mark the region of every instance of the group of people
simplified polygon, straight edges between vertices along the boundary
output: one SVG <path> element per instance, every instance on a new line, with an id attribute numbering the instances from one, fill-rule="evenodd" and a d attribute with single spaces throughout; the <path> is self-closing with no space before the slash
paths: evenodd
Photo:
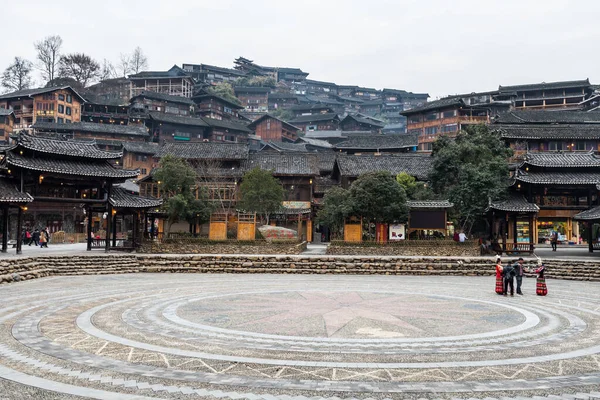
<path id="1" fill-rule="evenodd" d="M 524 266 L 524 259 L 520 257 L 516 263 L 502 266 L 501 257 L 497 255 L 496 262 L 496 283 L 495 292 L 500 295 L 508 296 L 509 290 L 510 288 L 510 295 L 514 297 L 514 281 L 516 277 L 517 286 L 516 291 L 518 295 L 523 295 L 522 286 L 523 277 L 525 272 L 529 272 L 528 268 Z M 547 296 L 547 288 L 544 275 L 545 271 L 545 266 L 538 258 L 538 266 L 534 271 L 537 275 L 536 294 L 540 296 Z"/>
<path id="2" fill-rule="evenodd" d="M 42 248 L 44 247 L 48 248 L 48 242 L 50 237 L 49 233 L 48 228 L 44 228 L 40 230 L 36 228 L 33 232 L 28 227 L 23 233 L 23 244 L 31 246 L 32 244 L 38 245 Z"/>

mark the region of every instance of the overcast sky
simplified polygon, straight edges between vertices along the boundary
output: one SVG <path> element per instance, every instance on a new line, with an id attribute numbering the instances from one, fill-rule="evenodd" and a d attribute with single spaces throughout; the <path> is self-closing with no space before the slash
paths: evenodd
<path id="1" fill-rule="evenodd" d="M 84 52 L 99 60 L 106 58 L 116 63 L 120 55 L 140 46 L 149 58 L 151 70 L 161 70 L 184 63 L 204 63 L 232 68 L 235 57 L 244 56 L 262 65 L 296 67 L 310 73 L 309 79 L 379 88 L 387 87 L 429 93 L 434 98 L 450 94 L 492 90 L 504 85 L 590 78 L 593 83 L 600 83 L 600 28 L 600 1 L 596 0 L 453 0 L 388 1 L 384 0 L 247 0 L 243 1 L 223 0 L 125 0 L 113 1 L 30 0 L 11 1 L 2 20 L 4 37 L 0 46 L 0 70 L 4 69 L 16 55 L 35 60 L 33 42 L 57 33 L 64 39 L 63 52 Z"/>

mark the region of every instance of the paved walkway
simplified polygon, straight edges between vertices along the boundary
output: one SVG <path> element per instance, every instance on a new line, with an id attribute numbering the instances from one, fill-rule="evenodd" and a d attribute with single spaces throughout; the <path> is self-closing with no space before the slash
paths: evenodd
<path id="1" fill-rule="evenodd" d="M 44 278 L 0 287 L 0 388 L 6 387 L 0 398 L 18 399 L 22 388 L 43 399 L 49 392 L 101 399 L 179 399 L 200 397 L 234 399 L 269 400 L 424 398 L 431 399 L 589 399 L 600 398 L 600 292 L 597 284 L 567 281 L 549 281 L 549 296 L 535 297 L 535 280 L 524 279 L 525 296 L 505 297 L 494 294 L 494 278 L 462 277 L 273 275 L 198 275 L 146 274 Z"/>

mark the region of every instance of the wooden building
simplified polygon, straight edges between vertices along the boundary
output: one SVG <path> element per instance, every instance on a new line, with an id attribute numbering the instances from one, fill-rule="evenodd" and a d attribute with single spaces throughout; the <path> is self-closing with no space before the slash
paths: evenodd
<path id="1" fill-rule="evenodd" d="M 268 96 L 268 105 L 269 111 L 272 111 L 280 109 L 289 109 L 297 105 L 298 105 L 298 99 L 296 95 L 291 93 L 270 93 Z"/>
<path id="2" fill-rule="evenodd" d="M 271 89 L 267 87 L 241 87 L 239 86 L 234 88 L 236 97 L 240 100 L 245 112 L 253 114 L 264 113 L 268 112 L 268 96 Z"/>
<path id="3" fill-rule="evenodd" d="M 202 92 L 195 95 L 191 98 L 195 101 L 195 112 L 197 116 L 205 117 L 220 120 L 240 120 L 239 110 L 245 109 L 244 107 L 217 95 L 211 94 L 206 92 Z"/>
<path id="4" fill-rule="evenodd" d="M 295 115 L 297 117 L 309 115 L 322 114 L 334 113 L 334 109 L 329 106 L 324 104 L 314 104 L 304 104 L 291 107 L 290 109 Z"/>
<path id="5" fill-rule="evenodd" d="M 295 126 L 269 114 L 265 114 L 247 126 L 256 132 L 254 133 L 266 142 L 272 141 L 277 142 L 289 141 L 290 142 L 295 142 L 298 137 L 298 133 L 301 129 Z"/>
<path id="6" fill-rule="evenodd" d="M 376 117 L 381 115 L 383 111 L 384 102 L 380 98 L 375 100 L 371 100 L 360 103 L 359 108 L 360 113 L 364 115 Z M 398 117 L 399 115 L 400 108 L 398 111 Z"/>
<path id="7" fill-rule="evenodd" d="M 82 107 L 81 121 L 95 123 L 114 124 L 127 125 L 129 122 L 129 107 L 125 105 L 115 105 L 86 102 Z"/>
<path id="8" fill-rule="evenodd" d="M 277 82 L 286 82 L 291 83 L 304 81 L 309 74 L 309 73 L 305 72 L 298 68 L 281 67 L 276 68 L 277 78 Z"/>
<path id="9" fill-rule="evenodd" d="M 417 134 L 403 134 L 401 135 L 367 135 L 361 136 L 355 135 L 349 136 L 346 140 L 334 145 L 335 150 L 349 154 L 354 154 L 358 155 L 367 154 L 388 154 L 414 152 L 417 150 L 418 142 Z"/>
<path id="10" fill-rule="evenodd" d="M 202 118 L 196 117 L 188 117 L 158 112 L 150 112 L 149 117 L 146 123 L 153 141 L 162 144 L 175 141 L 198 142 L 206 141 L 210 140 L 210 131 L 209 126 Z"/>
<path id="11" fill-rule="evenodd" d="M 515 109 L 578 109 L 582 108 L 581 103 L 591 96 L 593 92 L 593 88 L 588 78 L 587 80 L 566 81 L 519 85 L 505 86 L 499 86 L 498 94 L 498 98 L 512 101 Z"/>
<path id="12" fill-rule="evenodd" d="M 57 137 L 67 139 L 103 140 L 107 141 L 128 142 L 145 142 L 151 138 L 147 128 L 142 125 L 126 125 L 99 123 L 83 122 L 79 122 L 67 124 L 63 123 L 37 122 L 32 127 L 37 136 L 42 136 Z"/>
<path id="13" fill-rule="evenodd" d="M 12 134 L 15 120 L 15 116 L 13 110 L 10 108 L 0 108 L 0 142 L 4 144 L 8 144 L 10 135 Z"/>
<path id="14" fill-rule="evenodd" d="M 217 142 L 244 143 L 248 142 L 248 136 L 253 131 L 240 121 L 230 120 L 227 119 L 223 120 L 208 118 L 203 118 L 204 122 L 209 126 L 209 140 Z"/>
<path id="15" fill-rule="evenodd" d="M 194 84 L 192 77 L 186 71 L 175 65 L 167 71 L 144 71 L 129 76 L 130 86 L 130 93 L 129 97 L 132 98 L 144 92 L 157 92 L 175 96 L 179 96 L 188 98 L 192 97 Z"/>
<path id="16" fill-rule="evenodd" d="M 287 122 L 299 128 L 304 132 L 315 131 L 333 131 L 338 129 L 339 127 L 340 120 L 337 114 L 333 113 L 328 113 L 324 114 L 320 114 L 304 115 L 296 117 Z"/>
<path id="17" fill-rule="evenodd" d="M 332 82 L 319 81 L 306 79 L 305 81 L 306 85 L 306 93 L 312 94 L 318 96 L 329 97 L 329 95 L 338 95 L 338 89 L 336 84 Z"/>
<path id="18" fill-rule="evenodd" d="M 130 109 L 132 114 L 137 113 L 159 112 L 164 113 L 185 116 L 193 115 L 194 111 L 194 102 L 190 98 L 162 93 L 147 91 L 143 91 L 130 99 Z"/>
<path id="19" fill-rule="evenodd" d="M 217 84 L 223 82 L 234 83 L 237 79 L 247 76 L 244 72 L 234 69 L 226 68 L 204 64 L 186 64 L 182 64 L 182 69 L 188 73 L 195 81 L 210 84 Z"/>
<path id="20" fill-rule="evenodd" d="M 384 126 L 384 124 L 381 120 L 371 117 L 360 114 L 348 114 L 340 123 L 340 127 L 342 131 L 369 131 L 373 133 L 380 133 Z"/>
<path id="21" fill-rule="evenodd" d="M 81 119 L 81 111 L 84 100 L 75 90 L 68 86 L 54 87 L 22 90 L 2 95 L 0 95 L 0 108 L 8 109 L 12 108 L 15 116 L 14 127 L 15 130 L 28 129 L 37 122 L 51 122 L 66 123 L 79 122 Z"/>
<path id="22" fill-rule="evenodd" d="M 137 142 L 123 142 L 123 155 L 121 164 L 124 169 L 133 170 L 138 170 L 139 172 L 138 178 L 142 178 L 148 175 L 157 165 L 157 163 L 154 158 L 159 149 L 157 143 Z"/>

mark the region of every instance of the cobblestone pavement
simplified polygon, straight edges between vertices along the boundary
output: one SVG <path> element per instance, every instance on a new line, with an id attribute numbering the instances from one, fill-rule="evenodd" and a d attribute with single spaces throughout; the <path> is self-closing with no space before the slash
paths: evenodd
<path id="1" fill-rule="evenodd" d="M 494 278 L 462 277 L 263 275 L 137 274 L 133 275 L 62 277 L 17 283 L 0 287 L 0 399 L 42 398 L 161 399 L 216 398 L 261 400 L 352 399 L 600 399 L 600 292 L 598 284 L 550 280 L 548 297 L 535 297 L 535 280 L 525 279 L 523 296 L 505 297 L 494 294 Z"/>

